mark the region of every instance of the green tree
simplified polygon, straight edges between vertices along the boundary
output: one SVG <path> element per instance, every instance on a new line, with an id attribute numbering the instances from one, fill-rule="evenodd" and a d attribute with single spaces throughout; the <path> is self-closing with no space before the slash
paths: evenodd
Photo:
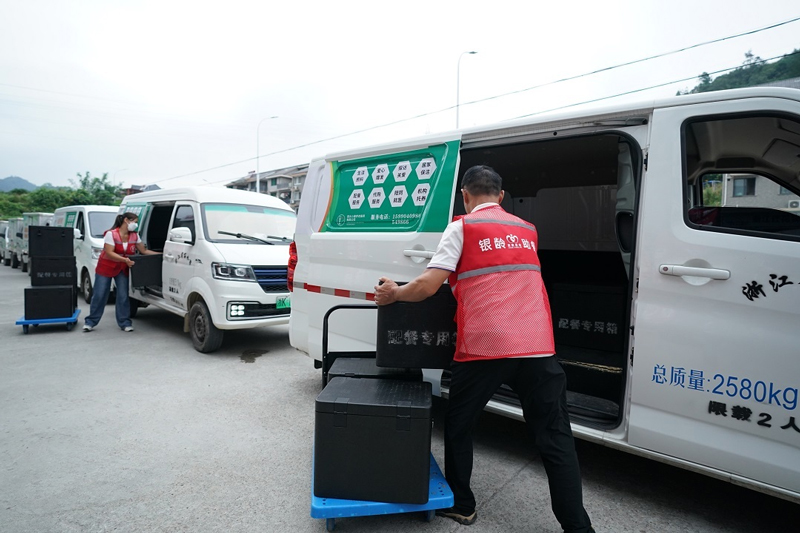
<path id="1" fill-rule="evenodd" d="M 693 89 L 686 91 L 678 91 L 677 95 L 690 94 L 761 85 L 782 80 L 800 77 L 800 50 L 795 50 L 791 53 L 785 55 L 775 63 L 766 63 L 763 59 L 749 51 L 745 55 L 745 60 L 741 66 L 726 74 L 721 75 L 712 80 L 708 73 L 703 72 L 698 79 L 699 83 Z"/>
<path id="2" fill-rule="evenodd" d="M 88 171 L 83 175 L 77 173 L 78 182 L 71 180 L 73 187 L 78 191 L 87 193 L 73 196 L 74 199 L 90 200 L 88 201 L 74 202 L 81 204 L 110 205 L 117 205 L 122 197 L 122 192 L 119 187 L 112 184 L 108 178 L 108 173 L 103 173 L 101 177 L 92 177 Z"/>

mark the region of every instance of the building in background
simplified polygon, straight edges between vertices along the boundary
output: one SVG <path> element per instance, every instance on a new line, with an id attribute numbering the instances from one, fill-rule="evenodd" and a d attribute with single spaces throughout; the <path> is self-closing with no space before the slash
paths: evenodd
<path id="1" fill-rule="evenodd" d="M 260 192 L 274 196 L 284 201 L 296 210 L 299 205 L 308 168 L 308 164 L 295 166 L 261 172 L 259 188 Z M 227 188 L 256 192 L 256 172 L 251 172 L 248 176 L 240 178 L 227 184 Z"/>

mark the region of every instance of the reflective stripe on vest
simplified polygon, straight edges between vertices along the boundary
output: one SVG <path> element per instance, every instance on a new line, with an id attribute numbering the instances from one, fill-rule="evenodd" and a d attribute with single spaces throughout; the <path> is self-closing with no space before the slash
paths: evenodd
<path id="1" fill-rule="evenodd" d="M 532 264 L 513 264 L 511 265 L 504 265 L 482 268 L 460 273 L 457 277 L 457 280 L 461 280 L 467 278 L 496 272 L 513 271 L 524 271 L 526 270 L 541 271 L 540 266 Z"/>

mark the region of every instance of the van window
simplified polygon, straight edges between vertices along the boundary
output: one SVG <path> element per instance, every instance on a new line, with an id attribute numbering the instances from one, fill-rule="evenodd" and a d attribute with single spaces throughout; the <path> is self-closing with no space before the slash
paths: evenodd
<path id="1" fill-rule="evenodd" d="M 202 221 L 205 233 L 206 239 L 212 242 L 263 244 L 265 240 L 272 244 L 289 244 L 293 237 L 296 224 L 296 216 L 294 212 L 265 206 L 213 203 L 201 204 Z M 237 233 L 244 237 L 236 237 Z"/>
<path id="2" fill-rule="evenodd" d="M 113 212 L 88 212 L 88 219 L 92 237 L 97 238 L 102 238 L 105 232 L 113 226 L 117 214 Z"/>
<path id="3" fill-rule="evenodd" d="M 193 244 L 196 238 L 195 219 L 192 206 L 188 205 L 180 205 L 176 210 L 172 226 L 174 228 L 184 227 L 191 229 L 192 241 L 190 244 Z"/>
<path id="4" fill-rule="evenodd" d="M 76 225 L 75 223 L 75 227 L 81 234 L 84 238 L 86 234 L 84 217 L 82 212 L 79 212 L 77 218 Z"/>
<path id="5" fill-rule="evenodd" d="M 686 224 L 695 229 L 783 239 L 800 240 L 800 184 L 796 178 L 796 164 L 800 151 L 800 121 L 799 117 L 746 115 L 692 120 L 683 125 L 683 151 L 685 174 Z"/>

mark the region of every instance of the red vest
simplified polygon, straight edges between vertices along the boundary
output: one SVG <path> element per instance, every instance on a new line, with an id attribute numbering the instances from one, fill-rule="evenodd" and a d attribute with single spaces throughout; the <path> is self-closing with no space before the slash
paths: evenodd
<path id="1" fill-rule="evenodd" d="M 114 261 L 107 257 L 104 249 L 100 255 L 96 269 L 96 273 L 108 277 L 114 277 L 121 273 L 128 275 L 129 268 L 126 263 Z M 129 232 L 127 246 L 123 246 L 123 242 L 120 236 L 118 228 L 110 231 L 115 244 L 114 252 L 124 257 L 127 257 L 134 254 L 138 240 L 138 234 L 134 232 Z"/>
<path id="2" fill-rule="evenodd" d="M 549 355 L 555 352 L 551 315 L 548 297 L 542 279 L 537 251 L 538 235 L 535 226 L 495 206 L 475 211 L 463 217 L 464 233 L 463 249 L 454 277 L 453 292 L 457 302 L 457 346 L 454 360 L 460 362 L 531 355 Z"/>

